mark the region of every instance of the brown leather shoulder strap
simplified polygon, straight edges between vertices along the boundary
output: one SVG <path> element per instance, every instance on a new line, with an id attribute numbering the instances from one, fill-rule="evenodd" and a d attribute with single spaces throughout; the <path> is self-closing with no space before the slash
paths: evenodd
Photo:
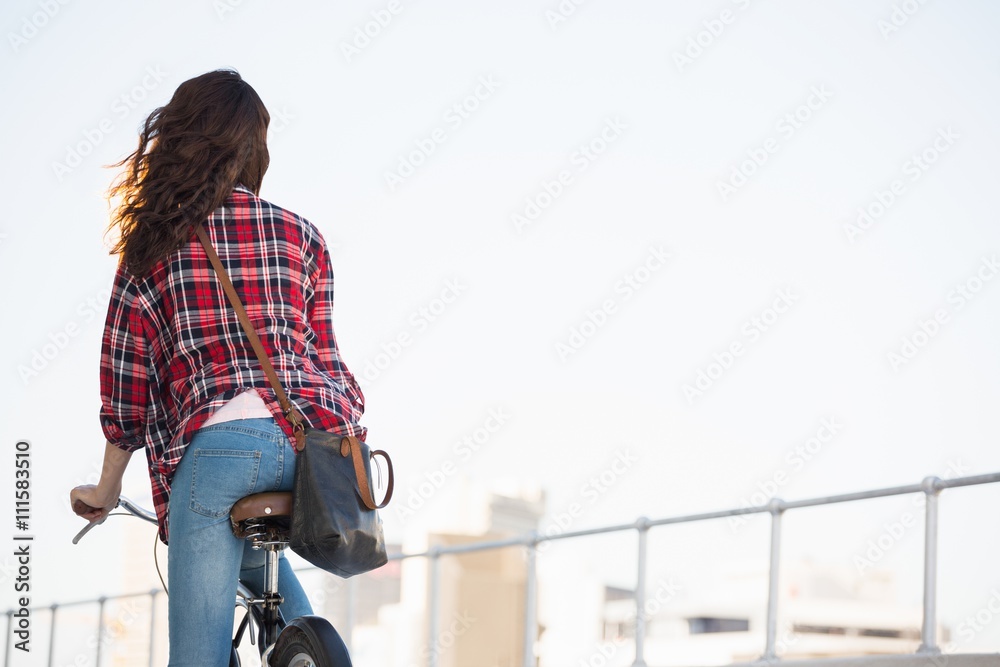
<path id="1" fill-rule="evenodd" d="M 202 224 L 197 224 L 195 230 L 219 278 L 225 292 L 238 317 L 241 324 L 275 393 L 286 417 L 292 425 L 295 438 L 297 451 L 301 451 L 305 444 L 304 423 L 301 416 L 291 403 L 283 389 L 263 346 L 252 325 L 243 305 Z"/>

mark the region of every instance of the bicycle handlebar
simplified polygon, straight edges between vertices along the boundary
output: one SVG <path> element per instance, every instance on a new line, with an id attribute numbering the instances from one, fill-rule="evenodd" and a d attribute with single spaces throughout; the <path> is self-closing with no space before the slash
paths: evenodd
<path id="1" fill-rule="evenodd" d="M 120 496 L 116 504 L 114 509 L 120 507 L 133 516 L 155 524 L 157 521 L 156 514 L 143 508 L 124 496 Z M 103 523 L 111 513 L 103 518 L 90 522 L 73 538 L 72 543 L 77 544 L 92 528 Z"/>
<path id="2" fill-rule="evenodd" d="M 143 508 L 124 496 L 120 496 L 118 505 L 134 516 L 150 523 L 157 524 L 157 517 L 155 513 Z"/>

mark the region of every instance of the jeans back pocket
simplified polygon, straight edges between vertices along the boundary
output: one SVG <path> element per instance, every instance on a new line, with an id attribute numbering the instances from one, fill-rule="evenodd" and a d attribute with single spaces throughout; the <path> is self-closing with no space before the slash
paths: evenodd
<path id="1" fill-rule="evenodd" d="M 201 449 L 194 452 L 195 458 L 193 463 L 190 508 L 194 512 L 210 517 L 218 517 L 228 514 L 234 503 L 243 497 L 252 493 L 256 485 L 261 455 L 260 451 L 214 449 Z"/>

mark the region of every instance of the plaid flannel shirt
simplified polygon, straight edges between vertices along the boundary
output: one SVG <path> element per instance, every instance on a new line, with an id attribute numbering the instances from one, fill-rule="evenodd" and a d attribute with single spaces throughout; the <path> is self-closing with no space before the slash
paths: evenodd
<path id="1" fill-rule="evenodd" d="M 121 263 L 117 269 L 103 336 L 100 365 L 101 425 L 108 442 L 128 452 L 145 447 L 161 541 L 168 542 L 168 503 L 172 476 L 194 434 L 216 409 L 243 391 L 255 388 L 292 443 L 291 429 L 248 340 L 194 231 L 187 244 L 159 262 L 144 280 L 132 276 Z M 358 425 L 364 409 L 364 394 L 338 352 L 332 321 L 334 279 L 329 251 L 319 231 L 305 219 L 259 198 L 239 185 L 223 205 L 208 217 L 205 227 L 245 307 L 287 395 L 310 427 L 365 438 L 366 429 Z"/>

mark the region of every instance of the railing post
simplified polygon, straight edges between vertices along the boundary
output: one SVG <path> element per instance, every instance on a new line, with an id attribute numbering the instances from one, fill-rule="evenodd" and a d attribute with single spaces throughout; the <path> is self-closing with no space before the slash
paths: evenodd
<path id="1" fill-rule="evenodd" d="M 938 504 L 940 478 L 929 476 L 924 479 L 921 484 L 925 498 L 924 582 L 922 637 L 917 652 L 921 654 L 937 655 L 941 653 L 936 640 L 936 596 L 937 560 Z"/>
<path id="2" fill-rule="evenodd" d="M 428 627 L 428 667 L 437 667 L 438 663 L 439 607 L 440 569 L 440 556 L 438 548 L 433 548 L 428 553 L 430 572 L 430 591 Z"/>
<path id="3" fill-rule="evenodd" d="M 154 667 L 155 630 L 156 624 L 156 597 L 159 593 L 158 589 L 152 589 L 149 594 L 150 596 L 150 629 L 149 652 L 149 656 L 148 667 Z"/>
<path id="4" fill-rule="evenodd" d="M 349 651 L 353 649 L 353 632 L 356 620 L 357 577 L 352 577 L 347 580 L 346 610 L 345 631 L 341 636 Z"/>
<path id="5" fill-rule="evenodd" d="M 761 659 L 767 661 L 777 660 L 776 645 L 777 614 L 779 591 L 780 543 L 781 517 L 784 509 L 782 500 L 773 497 L 768 504 L 768 510 L 771 515 L 771 535 L 769 573 L 769 584 L 766 627 L 766 644 L 764 653 Z"/>
<path id="6" fill-rule="evenodd" d="M 102 596 L 98 599 L 99 607 L 99 612 L 97 638 L 95 665 L 97 667 L 101 667 L 101 650 L 103 642 L 104 626 L 104 611 L 107 598 Z"/>
<path id="7" fill-rule="evenodd" d="M 535 653 L 535 644 L 537 637 L 537 622 L 536 618 L 537 602 L 537 533 L 533 533 L 525 547 L 526 551 L 525 611 L 525 617 L 523 657 L 523 667 L 535 667 L 536 662 Z"/>
<path id="8" fill-rule="evenodd" d="M 638 533 L 637 576 L 635 595 L 636 614 L 635 637 L 635 657 L 632 667 L 646 667 L 644 656 L 645 635 L 647 618 L 646 613 L 647 563 L 649 520 L 645 517 L 640 517 L 636 522 L 636 528 Z"/>
<path id="9" fill-rule="evenodd" d="M 47 663 L 48 667 L 52 667 L 54 664 L 54 650 L 56 631 L 56 615 L 59 604 L 54 603 L 50 606 L 51 614 L 51 619 L 50 634 L 48 652 L 48 659 Z"/>

